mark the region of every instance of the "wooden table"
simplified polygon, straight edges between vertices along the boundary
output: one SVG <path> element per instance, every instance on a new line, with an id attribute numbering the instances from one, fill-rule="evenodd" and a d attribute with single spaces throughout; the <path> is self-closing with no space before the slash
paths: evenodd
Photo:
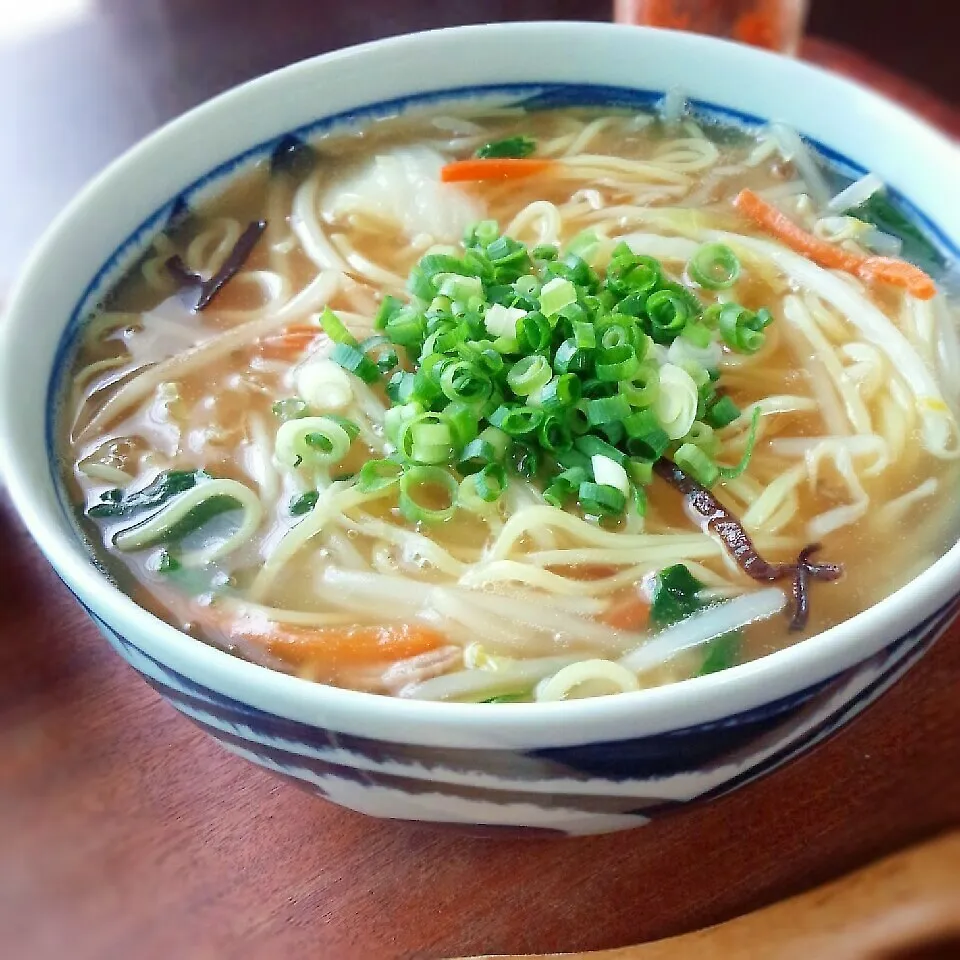
<path id="1" fill-rule="evenodd" d="M 159 700 L 106 646 L 32 546 L 8 505 L 0 506 L 0 607 L 4 612 L 0 662 L 0 955 L 23 960 L 69 957 L 73 960 L 309 957 L 324 960 L 430 958 L 481 952 L 535 952 L 605 948 L 679 933 L 762 906 L 960 821 L 960 630 L 949 634 L 897 687 L 816 752 L 729 797 L 630 834 L 566 841 L 490 841 L 362 817 L 313 800 L 224 752 Z M 269 61 L 281 49 L 296 55 L 289 38 L 262 34 L 254 45 L 235 22 L 225 22 L 215 43 L 208 21 L 189 30 L 185 3 L 171 2 L 186 41 L 170 46 L 170 22 L 158 24 L 154 47 L 124 47 L 123 16 L 113 24 L 121 32 L 106 44 L 102 72 L 74 78 L 53 40 L 43 56 L 66 70 L 66 84 L 34 103 L 36 127 L 49 139 L 57 122 L 64 151 L 60 167 L 48 157 L 17 172 L 38 197 L 46 175 L 57 192 L 163 117 Z M 861 77 L 960 134 L 960 118 L 948 108 L 851 53 L 811 40 L 805 55 Z M 399 3 L 382 32 L 429 24 L 428 11 L 406 17 Z M 91 113 L 99 115 L 102 137 L 70 139 Z M 7 229 L 2 261 L 20 260 Z M 132 72 L 131 57 L 142 55 L 142 72 Z M 241 63 L 238 50 L 260 54 Z"/>

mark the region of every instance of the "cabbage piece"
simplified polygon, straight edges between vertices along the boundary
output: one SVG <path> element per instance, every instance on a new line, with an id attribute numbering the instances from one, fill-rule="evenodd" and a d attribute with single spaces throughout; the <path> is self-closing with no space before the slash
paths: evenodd
<path id="1" fill-rule="evenodd" d="M 336 220 L 350 214 L 364 214 L 377 220 L 394 223 L 411 238 L 427 233 L 435 241 L 458 242 L 469 224 L 484 217 L 483 205 L 458 187 L 440 182 L 440 171 L 447 161 L 442 154 L 424 145 L 393 149 L 374 158 L 359 169 L 333 185 L 322 197 L 320 207 L 325 218 Z"/>

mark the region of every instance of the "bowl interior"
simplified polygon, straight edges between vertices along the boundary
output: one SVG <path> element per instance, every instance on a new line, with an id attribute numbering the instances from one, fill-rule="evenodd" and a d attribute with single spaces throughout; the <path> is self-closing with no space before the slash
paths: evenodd
<path id="1" fill-rule="evenodd" d="M 58 493 L 53 437 L 58 372 L 69 355 L 73 333 L 102 295 L 179 209 L 213 191 L 240 167 L 267 156 L 287 136 L 309 138 L 329 129 L 362 124 L 375 117 L 476 99 L 529 106 L 592 105 L 648 107 L 677 85 L 687 92 L 698 115 L 751 128 L 776 118 L 798 128 L 847 177 L 875 170 L 946 251 L 956 258 L 955 240 L 960 234 L 960 195 L 949 188 L 957 159 L 956 149 L 938 133 L 865 89 L 794 61 L 703 37 L 595 24 L 523 24 L 449 30 L 379 42 L 301 63 L 236 89 L 184 116 L 137 146 L 92 183 L 52 227 L 30 261 L 10 307 L 0 363 L 0 434 L 10 493 L 35 538 L 71 589 L 123 636 L 136 636 L 145 650 L 189 673 L 203 672 L 262 704 L 295 691 L 292 708 L 315 716 L 319 700 L 360 720 L 365 712 L 404 710 L 414 726 L 441 710 L 452 725 L 480 720 L 473 705 L 379 703 L 367 695 L 319 687 L 248 664 L 194 641 L 145 613 L 116 591 L 91 563 Z M 620 698 L 558 705 L 571 720 L 571 709 L 602 724 L 627 708 L 667 727 L 674 716 L 719 715 L 725 709 L 788 694 L 805 684 L 818 682 L 878 649 L 950 599 L 960 557 L 957 547 L 918 579 L 879 606 L 812 640 L 720 675 Z M 507 707 L 485 715 L 483 723 L 536 722 L 555 705 Z"/>

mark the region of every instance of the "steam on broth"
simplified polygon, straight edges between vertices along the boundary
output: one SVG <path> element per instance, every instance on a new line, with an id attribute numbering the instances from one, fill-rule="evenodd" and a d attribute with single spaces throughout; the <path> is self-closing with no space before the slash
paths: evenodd
<path id="1" fill-rule="evenodd" d="M 954 308 L 934 284 L 946 268 L 942 255 L 869 177 L 844 188 L 789 130 L 768 129 L 755 136 L 695 120 L 607 110 L 486 110 L 476 107 L 446 114 L 396 117 L 303 145 L 293 140 L 163 233 L 81 330 L 60 417 L 65 483 L 95 554 L 138 602 L 181 629 L 241 656 L 315 681 L 403 697 L 464 701 L 553 700 L 634 690 L 724 669 L 800 641 L 867 608 L 916 575 L 956 540 L 957 390 L 941 373 L 958 358 Z"/>

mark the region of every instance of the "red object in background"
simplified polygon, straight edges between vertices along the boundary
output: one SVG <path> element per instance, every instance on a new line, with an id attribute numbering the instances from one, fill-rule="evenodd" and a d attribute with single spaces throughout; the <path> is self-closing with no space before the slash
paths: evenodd
<path id="1" fill-rule="evenodd" d="M 795 53 L 798 45 L 807 11 L 807 0 L 614 0 L 614 20 L 621 23 L 640 24 L 708 34 L 786 53 Z"/>

